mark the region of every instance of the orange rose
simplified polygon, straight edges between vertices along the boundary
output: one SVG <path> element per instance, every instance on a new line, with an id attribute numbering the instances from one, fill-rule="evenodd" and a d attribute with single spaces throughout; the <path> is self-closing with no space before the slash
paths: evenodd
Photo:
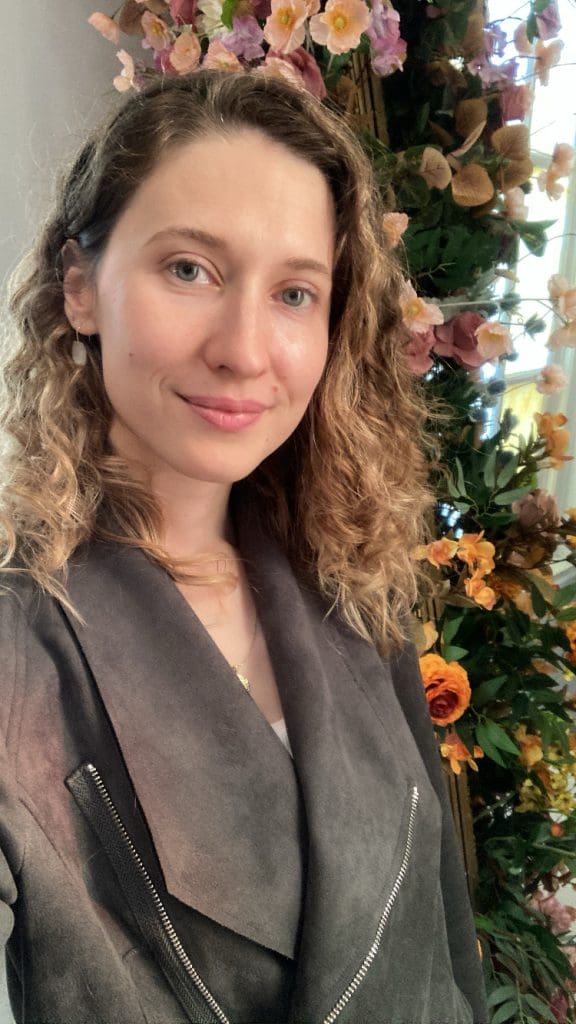
<path id="1" fill-rule="evenodd" d="M 431 717 L 434 724 L 442 726 L 447 725 L 459 719 L 469 705 L 471 696 L 471 691 L 466 671 L 456 662 L 447 663 L 442 657 L 436 654 L 425 654 L 420 659 L 420 667 Z"/>

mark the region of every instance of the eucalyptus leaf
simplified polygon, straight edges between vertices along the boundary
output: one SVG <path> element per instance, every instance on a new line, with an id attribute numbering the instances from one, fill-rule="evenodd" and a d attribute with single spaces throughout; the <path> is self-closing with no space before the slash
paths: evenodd
<path id="1" fill-rule="evenodd" d="M 506 487 L 510 482 L 518 470 L 519 459 L 519 455 L 515 454 L 512 458 L 507 461 L 498 474 L 497 479 L 497 485 L 500 489 Z"/>
<path id="2" fill-rule="evenodd" d="M 554 605 L 557 607 L 562 607 L 565 605 L 569 604 L 576 599 L 576 583 L 572 583 L 560 588 L 560 589 L 554 593 Z"/>
<path id="3" fill-rule="evenodd" d="M 517 995 L 517 990 L 515 986 L 509 985 L 507 984 L 493 990 L 487 998 L 487 1006 L 490 1009 Z"/>
<path id="4" fill-rule="evenodd" d="M 518 500 L 528 494 L 532 489 L 532 485 L 526 485 L 526 486 L 494 495 L 493 500 L 496 505 L 511 505 L 514 501 Z"/>
<path id="5" fill-rule="evenodd" d="M 484 481 L 487 487 L 491 490 L 496 486 L 496 471 L 497 449 L 494 449 L 488 456 L 485 462 L 483 473 Z"/>
<path id="6" fill-rule="evenodd" d="M 518 1000 L 514 999 L 506 1002 L 497 1010 L 491 1019 L 490 1024 L 504 1024 L 512 1019 L 517 1024 L 518 1020 L 518 1013 L 519 1009 Z"/>
<path id="7" fill-rule="evenodd" d="M 476 738 L 485 755 L 490 758 L 502 767 L 506 767 L 506 763 L 498 749 L 491 741 L 483 723 L 481 723 L 476 730 Z"/>

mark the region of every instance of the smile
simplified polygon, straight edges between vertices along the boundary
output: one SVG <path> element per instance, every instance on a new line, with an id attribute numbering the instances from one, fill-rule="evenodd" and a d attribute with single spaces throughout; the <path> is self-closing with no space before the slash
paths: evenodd
<path id="1" fill-rule="evenodd" d="M 266 408 L 262 403 L 251 401 L 197 397 L 187 397 L 180 394 L 180 397 L 192 411 L 197 416 L 218 429 L 227 432 L 238 432 L 250 426 L 259 420 Z"/>

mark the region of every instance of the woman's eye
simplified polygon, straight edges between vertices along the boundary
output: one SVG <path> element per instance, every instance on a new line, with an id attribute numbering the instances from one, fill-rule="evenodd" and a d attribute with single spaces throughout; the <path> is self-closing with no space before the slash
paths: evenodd
<path id="1" fill-rule="evenodd" d="M 285 289 L 282 291 L 282 295 L 287 305 L 297 308 L 305 304 L 308 305 L 313 301 L 314 295 L 306 289 L 294 286 Z"/>
<path id="2" fill-rule="evenodd" d="M 200 272 L 205 270 L 200 264 L 190 260 L 180 260 L 170 265 L 169 269 L 172 274 L 180 280 L 187 283 L 191 283 L 197 280 Z"/>

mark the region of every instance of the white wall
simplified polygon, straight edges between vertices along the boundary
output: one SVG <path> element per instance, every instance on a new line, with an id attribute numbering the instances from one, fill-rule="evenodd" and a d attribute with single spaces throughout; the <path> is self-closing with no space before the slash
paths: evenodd
<path id="1" fill-rule="evenodd" d="M 29 245 L 50 195 L 54 173 L 63 157 L 75 150 L 84 133 L 119 98 L 110 83 L 118 65 L 114 46 L 101 38 L 85 21 L 96 8 L 111 14 L 114 8 L 110 0 L 27 0 L 23 3 L 0 0 L 2 20 L 2 53 L 0 76 L 0 287 L 4 282 L 19 256 Z M 9 1024 L 12 1020 L 5 991 L 4 962 L 0 952 L 0 1024 Z"/>

